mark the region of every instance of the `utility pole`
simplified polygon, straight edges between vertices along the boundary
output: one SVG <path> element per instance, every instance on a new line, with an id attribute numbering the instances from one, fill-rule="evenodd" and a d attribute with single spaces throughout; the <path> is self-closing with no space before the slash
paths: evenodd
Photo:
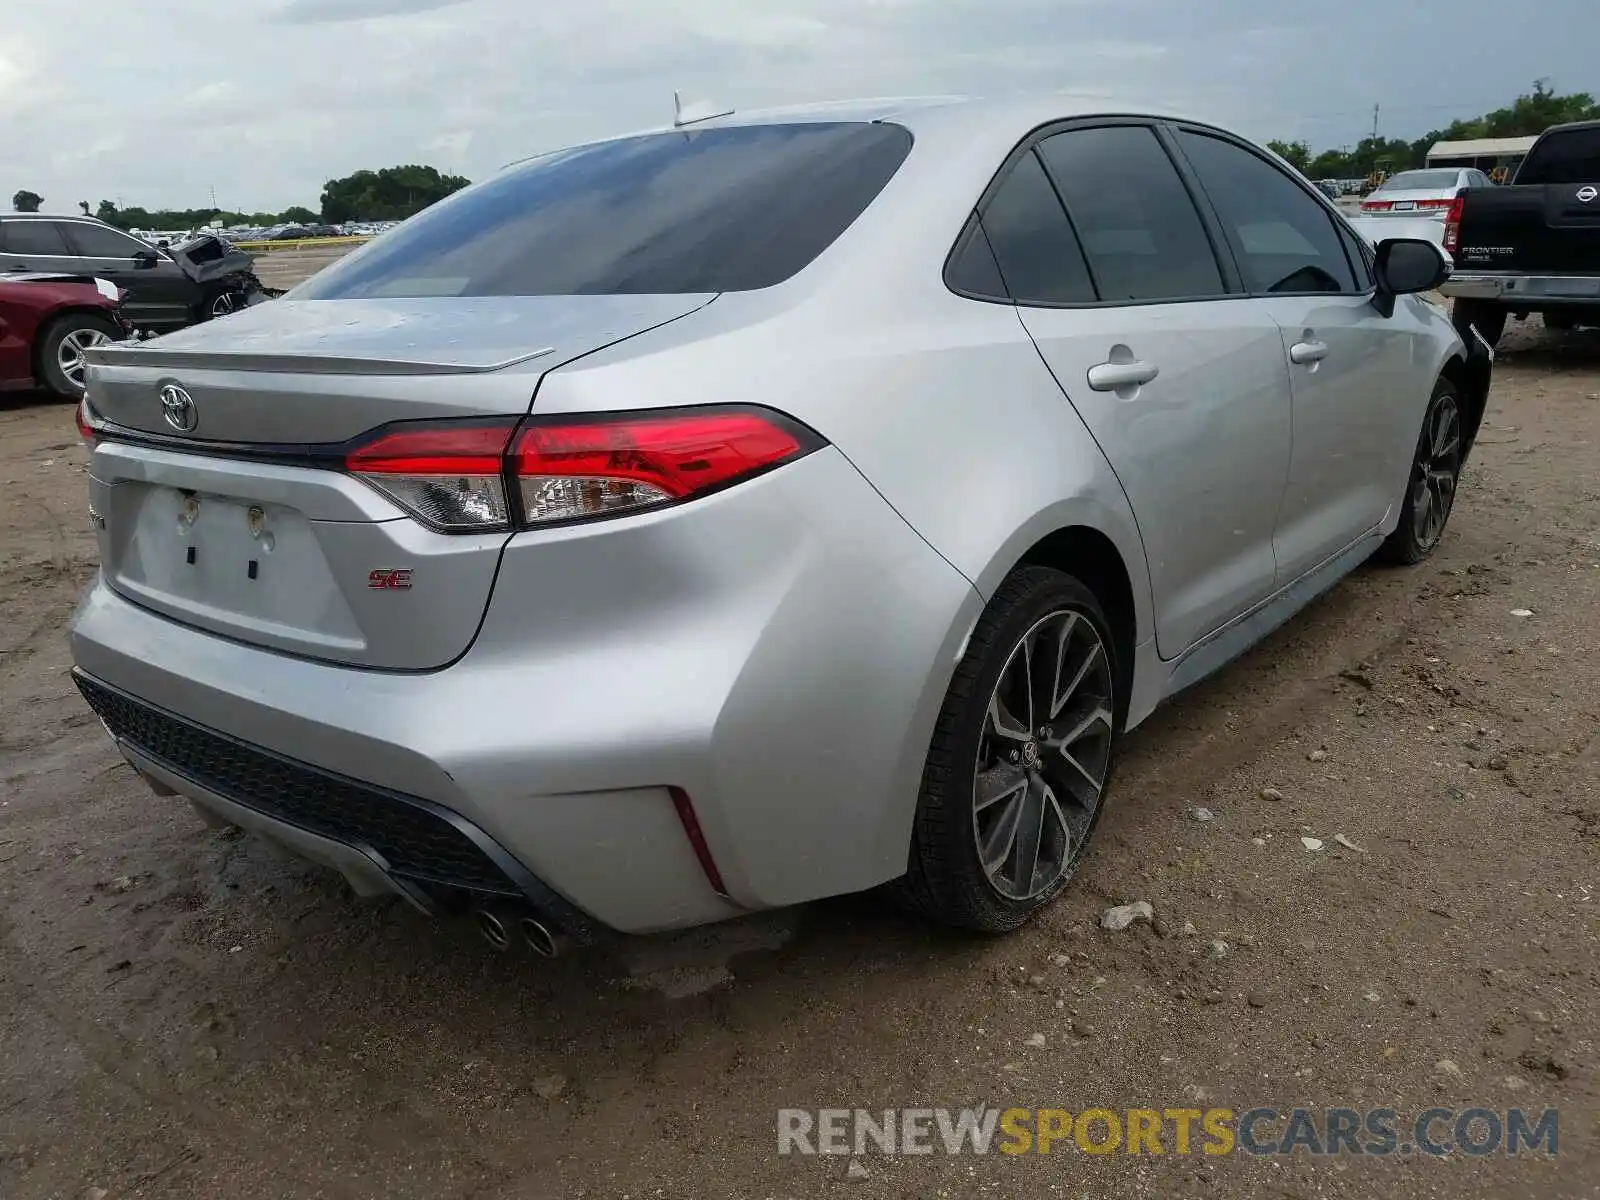
<path id="1" fill-rule="evenodd" d="M 1375 141 L 1378 137 L 1379 127 L 1380 105 L 1375 103 L 1374 108 L 1372 137 Z"/>
<path id="2" fill-rule="evenodd" d="M 213 211 L 218 211 L 218 206 L 214 185 L 211 185 L 210 190 Z"/>

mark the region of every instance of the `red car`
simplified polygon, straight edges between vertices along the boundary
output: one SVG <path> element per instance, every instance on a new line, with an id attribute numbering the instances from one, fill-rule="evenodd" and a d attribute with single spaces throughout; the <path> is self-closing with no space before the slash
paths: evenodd
<path id="1" fill-rule="evenodd" d="M 106 281 L 74 275 L 13 273 L 0 275 L 0 391 L 41 388 L 67 399 L 78 399 L 84 391 L 85 351 L 96 344 L 129 338 L 134 330 L 120 311 L 124 292 Z"/>

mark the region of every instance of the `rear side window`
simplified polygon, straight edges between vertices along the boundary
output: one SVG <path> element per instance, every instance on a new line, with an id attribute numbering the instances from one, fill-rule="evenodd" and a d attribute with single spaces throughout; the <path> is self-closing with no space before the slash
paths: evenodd
<path id="1" fill-rule="evenodd" d="M 1056 304 L 1093 303 L 1097 297 L 1080 248 L 1058 196 L 1034 153 L 1029 152 L 1018 161 L 982 210 L 981 222 L 1011 298 L 1022 304 Z"/>
<path id="2" fill-rule="evenodd" d="M 1009 301 L 1010 297 L 1005 283 L 999 272 L 997 260 L 982 226 L 975 214 L 969 222 L 952 254 L 945 273 L 946 283 L 951 289 L 966 296 L 994 300 Z"/>
<path id="3" fill-rule="evenodd" d="M 1388 178 L 1380 191 L 1448 191 L 1460 187 L 1460 171 L 1453 170 L 1424 170 L 1401 172 Z"/>
<path id="4" fill-rule="evenodd" d="M 1072 130 L 1045 139 L 1038 149 L 1059 189 L 1086 254 L 1102 299 L 1108 302 L 1172 300 L 1217 297 L 1226 291 L 1214 252 L 1187 188 L 1152 130 L 1141 125 Z"/>
<path id="5" fill-rule="evenodd" d="M 1600 183 L 1600 127 L 1555 132 L 1547 135 L 1535 143 L 1517 174 L 1517 184 L 1547 184 Z"/>
<path id="6" fill-rule="evenodd" d="M 1280 170 L 1255 153 L 1222 139 L 1183 131 L 1177 137 L 1233 245 L 1235 256 L 1248 288 L 1258 294 L 1340 293 L 1357 291 L 1346 252 L 1327 208 Z"/>
<path id="7" fill-rule="evenodd" d="M 886 123 L 830 122 L 725 127 L 651 134 L 557 152 L 512 169 L 427 209 L 361 253 L 331 267 L 295 293 L 298 298 L 686 293 L 752 290 L 778 284 L 808 265 L 864 211 L 898 169 L 911 149 L 911 135 L 902 127 Z"/>
<path id="8" fill-rule="evenodd" d="M 129 259 L 147 247 L 113 230 L 84 222 L 70 224 L 66 229 L 81 256 L 90 257 Z"/>
<path id="9" fill-rule="evenodd" d="M 58 224 L 52 221 L 28 220 L 24 221 L 7 221 L 0 224 L 0 247 L 10 254 L 23 255 L 27 254 L 66 257 L 71 256 L 72 252 L 64 240 Z"/>

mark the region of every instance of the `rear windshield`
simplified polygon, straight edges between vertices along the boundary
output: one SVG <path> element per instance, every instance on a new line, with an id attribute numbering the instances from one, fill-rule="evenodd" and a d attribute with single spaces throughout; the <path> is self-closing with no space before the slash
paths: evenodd
<path id="1" fill-rule="evenodd" d="M 1600 127 L 1557 132 L 1546 135 L 1537 142 L 1518 171 L 1515 182 L 1519 184 L 1547 184 L 1600 183 Z"/>
<path id="2" fill-rule="evenodd" d="M 1442 191 L 1457 188 L 1459 179 L 1459 171 L 1453 170 L 1425 170 L 1402 172 L 1389 178 L 1382 187 L 1382 191 L 1417 190 L 1433 190 Z"/>
<path id="3" fill-rule="evenodd" d="M 724 127 L 651 134 L 557 152 L 507 170 L 424 211 L 363 252 L 333 266 L 294 292 L 295 299 L 383 297 L 683 293 L 738 291 L 768 287 L 795 275 L 832 243 L 874 199 L 909 154 L 912 135 L 902 127 L 885 123 L 837 122 Z"/>

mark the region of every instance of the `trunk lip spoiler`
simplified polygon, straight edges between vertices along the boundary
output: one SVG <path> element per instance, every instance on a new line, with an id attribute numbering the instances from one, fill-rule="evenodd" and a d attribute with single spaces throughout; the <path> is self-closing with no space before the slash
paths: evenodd
<path id="1" fill-rule="evenodd" d="M 461 364 L 420 360 L 298 354 L 170 350 L 137 343 L 110 343 L 85 351 L 86 361 L 95 366 L 136 366 L 170 370 L 235 370 L 268 373 L 343 375 L 419 376 L 488 374 L 553 354 L 556 348 L 550 345 L 489 363 Z"/>

